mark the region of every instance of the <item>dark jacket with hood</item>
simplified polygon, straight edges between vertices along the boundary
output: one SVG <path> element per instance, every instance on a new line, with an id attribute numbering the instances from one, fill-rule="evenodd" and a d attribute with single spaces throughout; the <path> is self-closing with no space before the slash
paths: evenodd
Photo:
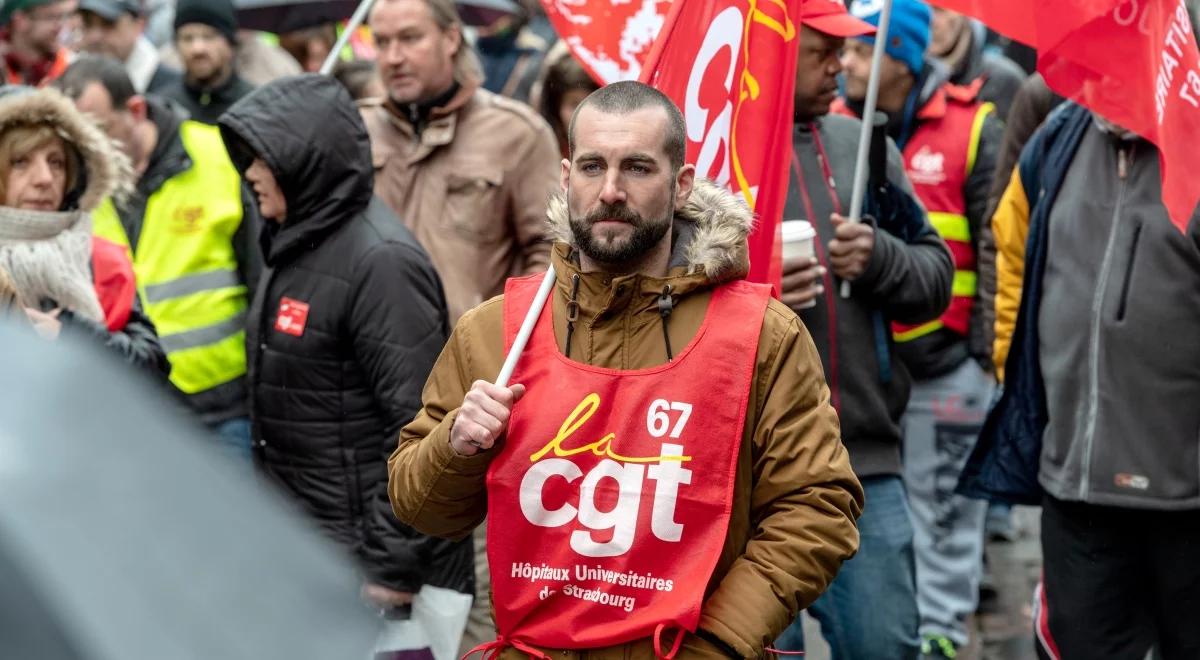
<path id="1" fill-rule="evenodd" d="M 247 341 L 254 442 L 258 464 L 300 503 L 331 537 L 359 557 L 369 580 L 400 591 L 417 591 L 424 583 L 474 593 L 471 540 L 457 543 L 426 538 L 396 520 L 387 496 L 387 458 L 396 447 L 400 430 L 420 409 L 422 387 L 450 331 L 441 282 L 427 255 L 388 207 L 373 195 L 374 178 L 366 129 L 349 94 L 333 79 L 313 74 L 275 80 L 236 104 L 219 123 L 235 165 L 244 172 L 254 157 L 261 157 L 275 175 L 288 204 L 284 223 L 265 222 L 261 241 L 266 267 L 249 314 Z"/>
<path id="2" fill-rule="evenodd" d="M 842 438 L 849 450 L 856 474 L 863 477 L 900 473 L 900 420 L 909 400 L 911 377 L 896 355 L 888 321 L 919 323 L 937 318 L 948 306 L 953 267 L 950 254 L 918 204 L 912 203 L 910 217 L 901 219 L 903 226 L 880 221 L 875 234 L 875 248 L 865 273 L 853 283 L 851 299 L 842 299 L 831 271 L 824 282 L 825 292 L 814 307 L 798 311 L 818 347 L 842 426 Z M 833 236 L 831 213 L 848 214 L 861 122 L 855 118 L 830 114 L 813 122 L 797 121 L 793 136 L 794 157 L 784 217 L 809 219 L 817 230 L 818 256 L 827 267 L 826 246 Z M 912 192 L 898 150 L 889 142 L 886 180 L 906 199 Z M 822 159 L 829 165 L 829 181 L 825 175 Z"/>

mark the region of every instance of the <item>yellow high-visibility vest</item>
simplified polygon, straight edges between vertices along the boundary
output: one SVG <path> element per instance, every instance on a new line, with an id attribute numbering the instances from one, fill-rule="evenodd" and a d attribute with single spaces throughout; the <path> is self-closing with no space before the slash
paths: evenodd
<path id="1" fill-rule="evenodd" d="M 155 325 L 172 367 L 170 380 L 183 394 L 197 394 L 240 378 L 246 373 L 245 336 L 247 289 L 240 280 L 233 242 L 243 218 L 240 176 L 230 160 L 217 127 L 185 120 L 180 127 L 181 139 L 193 166 L 166 181 L 148 200 L 140 234 L 134 249 L 111 200 L 105 200 L 93 214 L 94 234 L 126 247 L 130 252 L 145 313 Z"/>

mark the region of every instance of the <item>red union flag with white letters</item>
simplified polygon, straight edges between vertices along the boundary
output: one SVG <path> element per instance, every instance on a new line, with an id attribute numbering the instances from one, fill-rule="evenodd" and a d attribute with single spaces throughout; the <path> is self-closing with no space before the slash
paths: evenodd
<path id="1" fill-rule="evenodd" d="M 662 27 L 671 4 L 671 0 L 542 0 L 542 5 L 551 23 L 576 58 L 595 80 L 602 84 L 638 79 L 643 63 Z"/>
<path id="2" fill-rule="evenodd" d="M 979 18 L 1000 31 L 1039 50 L 1038 68 L 1052 89 L 1158 145 L 1163 181 L 1163 201 L 1175 226 L 1185 230 L 1200 198 L 1200 112 L 1200 58 L 1185 1 L 1181 0 L 947 0 L 932 0 L 935 4 Z"/>
<path id="3" fill-rule="evenodd" d="M 715 181 L 741 195 L 755 213 L 757 224 L 749 239 L 751 262 L 749 280 L 781 285 L 777 235 L 786 196 L 799 24 L 795 20 L 802 0 L 690 0 L 672 3 L 668 0 L 542 0 L 548 15 L 578 61 L 599 81 L 605 84 L 619 80 L 640 79 L 669 95 L 683 111 L 687 126 L 688 162 L 696 164 L 698 175 Z"/>
<path id="4" fill-rule="evenodd" d="M 688 161 L 696 165 L 698 175 L 713 180 L 741 195 L 756 215 L 757 224 L 750 237 L 751 281 L 771 283 L 779 289 L 780 269 L 777 236 L 787 191 L 787 166 L 790 161 L 793 101 L 799 25 L 795 20 L 802 0 L 690 0 L 672 5 L 664 27 L 642 70 L 641 80 L 668 94 L 683 111 L 687 127 Z"/>

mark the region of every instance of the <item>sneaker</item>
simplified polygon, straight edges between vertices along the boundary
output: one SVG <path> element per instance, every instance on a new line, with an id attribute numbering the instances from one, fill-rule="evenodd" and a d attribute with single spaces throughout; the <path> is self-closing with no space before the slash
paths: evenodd
<path id="1" fill-rule="evenodd" d="M 950 660 L 957 658 L 957 648 L 953 642 L 944 636 L 934 635 L 927 635 L 921 645 L 921 657 L 935 659 L 940 658 Z"/>

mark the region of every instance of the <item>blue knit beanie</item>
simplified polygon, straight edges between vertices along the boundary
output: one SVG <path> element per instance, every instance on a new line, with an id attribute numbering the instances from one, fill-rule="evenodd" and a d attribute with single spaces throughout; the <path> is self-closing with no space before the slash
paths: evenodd
<path id="1" fill-rule="evenodd" d="M 886 54 L 907 66 L 914 76 L 919 76 L 924 66 L 924 57 L 931 38 L 931 24 L 932 14 L 928 5 L 921 0 L 893 0 L 892 10 L 887 38 Z M 878 28 L 884 0 L 854 0 L 850 8 L 850 13 Z M 873 46 L 875 40 L 874 35 L 855 37 Z"/>

